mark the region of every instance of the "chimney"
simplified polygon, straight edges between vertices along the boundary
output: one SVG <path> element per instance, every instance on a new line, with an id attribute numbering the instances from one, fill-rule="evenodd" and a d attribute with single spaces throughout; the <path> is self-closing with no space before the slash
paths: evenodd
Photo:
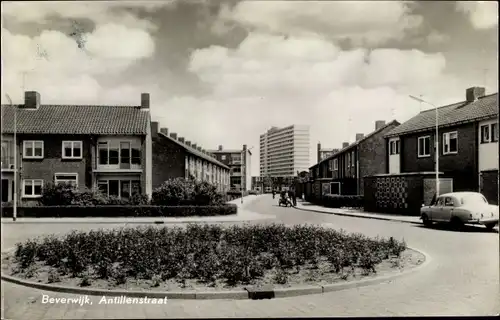
<path id="1" fill-rule="evenodd" d="M 221 145 L 219 145 L 218 150 L 218 151 L 222 151 L 223 150 L 223 146 Z"/>
<path id="2" fill-rule="evenodd" d="M 177 140 L 177 133 L 170 133 L 170 137 L 175 140 Z"/>
<path id="3" fill-rule="evenodd" d="M 179 137 L 178 140 L 179 142 L 184 143 L 185 140 L 184 137 Z"/>
<path id="4" fill-rule="evenodd" d="M 375 123 L 375 130 L 377 130 L 383 127 L 384 125 L 385 127 L 385 121 L 383 120 L 377 120 Z"/>
<path id="5" fill-rule="evenodd" d="M 167 136 L 168 136 L 168 128 L 160 128 L 160 132 Z"/>
<path id="6" fill-rule="evenodd" d="M 142 93 L 141 96 L 141 109 L 149 109 L 150 107 L 150 97 L 149 93 Z"/>
<path id="7" fill-rule="evenodd" d="M 356 141 L 357 141 L 361 140 L 364 136 L 364 134 L 362 133 L 356 133 Z"/>
<path id="8" fill-rule="evenodd" d="M 349 146 L 349 142 L 343 142 L 342 147 L 343 148 L 345 148 Z"/>
<path id="9" fill-rule="evenodd" d="M 154 121 L 152 121 L 151 124 L 151 134 L 152 136 L 156 136 L 158 134 L 159 128 L 159 123 Z"/>
<path id="10" fill-rule="evenodd" d="M 244 143 L 243 148 L 244 151 L 247 150 L 247 145 L 245 144 Z"/>
<path id="11" fill-rule="evenodd" d="M 24 108 L 29 109 L 38 109 L 40 106 L 40 102 L 41 98 L 39 93 L 35 91 L 28 91 L 26 92 L 25 93 L 25 97 Z"/>
<path id="12" fill-rule="evenodd" d="M 201 152 L 202 150 L 201 146 L 199 146 L 198 145 L 197 150 Z"/>
<path id="13" fill-rule="evenodd" d="M 192 143 L 191 147 L 195 149 L 197 149 L 197 144 L 196 143 Z"/>
<path id="14" fill-rule="evenodd" d="M 321 157 L 321 144 L 322 143 L 318 142 L 317 147 L 317 162 L 320 162 L 322 160 Z"/>
<path id="15" fill-rule="evenodd" d="M 202 151 L 202 153 L 206 154 L 206 153 L 205 149 L 200 150 Z"/>
<path id="16" fill-rule="evenodd" d="M 466 101 L 469 102 L 473 102 L 484 96 L 485 96 L 485 88 L 483 87 L 472 87 L 467 89 L 466 90 Z"/>
<path id="17" fill-rule="evenodd" d="M 184 143 L 188 146 L 191 146 L 191 141 L 187 141 Z"/>

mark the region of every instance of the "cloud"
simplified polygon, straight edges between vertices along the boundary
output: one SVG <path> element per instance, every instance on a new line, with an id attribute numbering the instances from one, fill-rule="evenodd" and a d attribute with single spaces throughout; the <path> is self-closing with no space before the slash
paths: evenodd
<path id="1" fill-rule="evenodd" d="M 56 1 L 32 2 L 28 1 L 24 2 L 19 1 L 2 3 L 2 16 L 11 18 L 18 22 L 33 22 L 43 24 L 53 17 L 59 17 L 67 19 L 89 19 L 98 24 L 115 23 L 123 25 L 130 28 L 136 28 L 148 30 L 155 30 L 157 26 L 145 19 L 141 19 L 134 15 L 126 9 L 130 8 L 135 9 L 141 9 L 148 12 L 152 12 L 160 8 L 175 6 L 178 1 L 145 1 L 98 1 L 94 2 L 78 1 L 70 1 L 66 2 Z"/>
<path id="2" fill-rule="evenodd" d="M 410 8 L 411 2 L 388 1 L 386 2 L 332 1 L 317 2 L 313 3 L 306 1 L 277 1 L 261 2 L 243 1 L 232 7 L 225 7 L 220 13 L 218 22 L 214 24 L 214 31 L 219 34 L 231 29 L 235 24 L 243 26 L 252 31 L 265 31 L 270 33 L 292 35 L 329 34 L 335 39 L 348 39 L 357 45 L 367 44 L 372 45 L 381 44 L 394 39 L 398 40 L 402 39 L 406 32 L 419 27 L 422 21 L 422 17 L 411 13 Z"/>
<path id="3" fill-rule="evenodd" d="M 467 14 L 473 27 L 477 29 L 487 29 L 496 27 L 498 24 L 498 1 L 457 1 L 456 5 L 456 9 L 463 12 Z"/>
<path id="4" fill-rule="evenodd" d="M 24 72 L 24 87 L 35 89 L 43 95 L 47 102 L 75 101 L 88 102 L 93 101 L 102 95 L 102 89 L 97 79 L 101 75 L 119 74 L 142 59 L 151 58 L 155 49 L 155 44 L 151 36 L 143 30 L 130 28 L 122 25 L 110 24 L 96 25 L 95 30 L 91 33 L 84 34 L 85 44 L 84 48 L 80 48 L 75 40 L 62 32 L 51 30 L 43 30 L 39 36 L 31 37 L 10 33 L 7 29 L 2 29 L 2 57 L 3 67 L 2 84 L 3 90 L 11 95 L 13 100 L 22 100 L 23 76 Z"/>
<path id="5" fill-rule="evenodd" d="M 216 148 L 215 140 L 233 144 L 226 147 L 239 147 L 242 141 L 250 146 L 259 144 L 258 136 L 272 126 L 286 126 L 292 124 L 302 124 L 311 125 L 311 142 L 320 140 L 325 147 L 339 147 L 343 141 L 353 141 L 357 132 L 368 133 L 374 130 L 375 120 L 406 120 L 420 111 L 420 106 L 409 98 L 408 94 L 424 94 L 425 98 L 439 104 L 441 96 L 455 96 L 446 86 L 461 88 L 454 78 L 445 74 L 446 60 L 441 53 L 430 54 L 415 50 L 381 49 L 358 49 L 345 51 L 327 39 L 316 35 L 277 36 L 261 32 L 253 32 L 236 48 L 213 46 L 193 51 L 190 58 L 189 69 L 211 89 L 210 94 L 199 99 L 191 97 L 171 97 L 154 111 L 154 116 L 165 126 L 190 140 L 195 140 L 206 148 Z M 314 151 L 311 147 L 311 161 L 315 160 Z M 253 174 L 258 174 L 258 164 L 255 165 Z M 255 160 L 260 155 L 255 151 Z"/>

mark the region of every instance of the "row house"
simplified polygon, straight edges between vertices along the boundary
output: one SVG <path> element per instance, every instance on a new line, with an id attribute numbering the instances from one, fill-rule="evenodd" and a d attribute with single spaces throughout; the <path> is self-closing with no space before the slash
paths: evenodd
<path id="1" fill-rule="evenodd" d="M 440 193 L 448 191 L 478 191 L 484 194 L 491 203 L 498 203 L 498 177 L 499 157 L 498 141 L 499 137 L 498 118 L 498 94 L 485 95 L 485 89 L 480 87 L 473 87 L 466 90 L 465 94 L 466 100 L 438 108 L 438 150 L 435 146 L 436 136 L 436 109 L 425 110 L 393 130 L 386 135 L 387 143 L 387 173 L 391 175 L 407 175 L 411 173 L 430 172 L 435 173 L 435 165 L 436 151 L 439 161 L 439 173 L 443 179 L 440 184 Z M 435 186 L 435 181 L 429 186 Z M 443 184 L 449 182 L 447 186 Z"/>
<path id="2" fill-rule="evenodd" d="M 133 106 L 47 105 L 41 104 L 41 95 L 34 91 L 25 92 L 25 102 L 21 105 L 2 105 L 2 151 L 1 158 L 2 202 L 13 201 L 15 193 L 20 201 L 27 202 L 34 201 L 41 196 L 45 183 L 69 183 L 78 187 L 99 188 L 105 195 L 128 199 L 133 193 L 144 193 L 150 195 L 152 190 L 151 146 L 149 94 L 145 93 L 141 95 L 141 106 Z"/>
<path id="3" fill-rule="evenodd" d="M 369 134 L 357 133 L 355 142 L 350 144 L 348 142 L 344 142 L 340 150 L 316 164 L 309 169 L 309 176 L 316 186 L 314 191 L 315 197 L 319 197 L 323 194 L 354 195 L 364 195 L 364 190 L 363 177 L 379 173 L 384 173 L 386 169 L 386 142 L 384 136 L 400 124 L 395 120 L 386 124 L 383 120 L 375 121 L 375 130 Z"/>
<path id="4" fill-rule="evenodd" d="M 217 150 L 208 150 L 208 153 L 216 159 L 230 168 L 230 185 L 231 189 L 249 191 L 252 189 L 251 160 L 252 153 L 245 143 L 241 149 L 225 149 L 220 144 Z"/>
<path id="5" fill-rule="evenodd" d="M 195 143 L 187 140 L 183 137 L 178 137 L 176 133 L 169 133 L 167 128 L 159 128 L 159 122 L 151 122 L 152 138 L 152 164 L 154 175 L 152 180 L 153 188 L 159 187 L 164 181 L 176 178 L 195 179 L 198 181 L 206 181 L 216 185 L 219 192 L 225 192 L 229 190 L 230 178 L 230 168 L 217 160 Z"/>

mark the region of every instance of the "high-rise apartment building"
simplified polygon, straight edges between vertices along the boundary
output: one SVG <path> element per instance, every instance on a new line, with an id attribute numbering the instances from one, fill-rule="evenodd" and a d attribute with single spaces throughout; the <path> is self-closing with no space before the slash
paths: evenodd
<path id="1" fill-rule="evenodd" d="M 310 162 L 310 141 L 309 126 L 299 125 L 293 125 L 282 128 L 273 127 L 260 136 L 260 177 L 287 177 L 294 176 L 299 172 L 308 170 Z"/>

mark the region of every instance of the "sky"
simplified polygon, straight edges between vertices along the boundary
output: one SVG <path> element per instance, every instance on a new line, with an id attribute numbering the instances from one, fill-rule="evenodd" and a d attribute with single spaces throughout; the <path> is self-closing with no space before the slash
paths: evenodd
<path id="1" fill-rule="evenodd" d="M 139 105 L 141 93 L 150 92 L 152 120 L 206 149 L 216 149 L 219 144 L 228 149 L 241 148 L 243 144 L 253 147 L 252 175 L 259 175 L 259 136 L 272 126 L 309 125 L 311 138 L 311 166 L 316 162 L 316 146 L 319 141 L 324 148 L 339 148 L 344 141 L 353 143 L 356 133 L 368 134 L 374 130 L 376 120 L 403 122 L 431 106 L 411 100 L 408 95 L 418 96 L 432 104 L 440 105 L 464 100 L 466 87 L 483 86 L 488 94 L 498 92 L 498 5 L 496 1 L 437 2 L 355 1 L 191 1 L 187 0 L 145 1 L 84 2 L 73 1 L 57 2 L 2 1 L 2 103 L 6 103 L 6 93 L 14 103 L 23 103 L 23 91 L 34 90 L 40 92 L 42 104 L 67 104 Z"/>

